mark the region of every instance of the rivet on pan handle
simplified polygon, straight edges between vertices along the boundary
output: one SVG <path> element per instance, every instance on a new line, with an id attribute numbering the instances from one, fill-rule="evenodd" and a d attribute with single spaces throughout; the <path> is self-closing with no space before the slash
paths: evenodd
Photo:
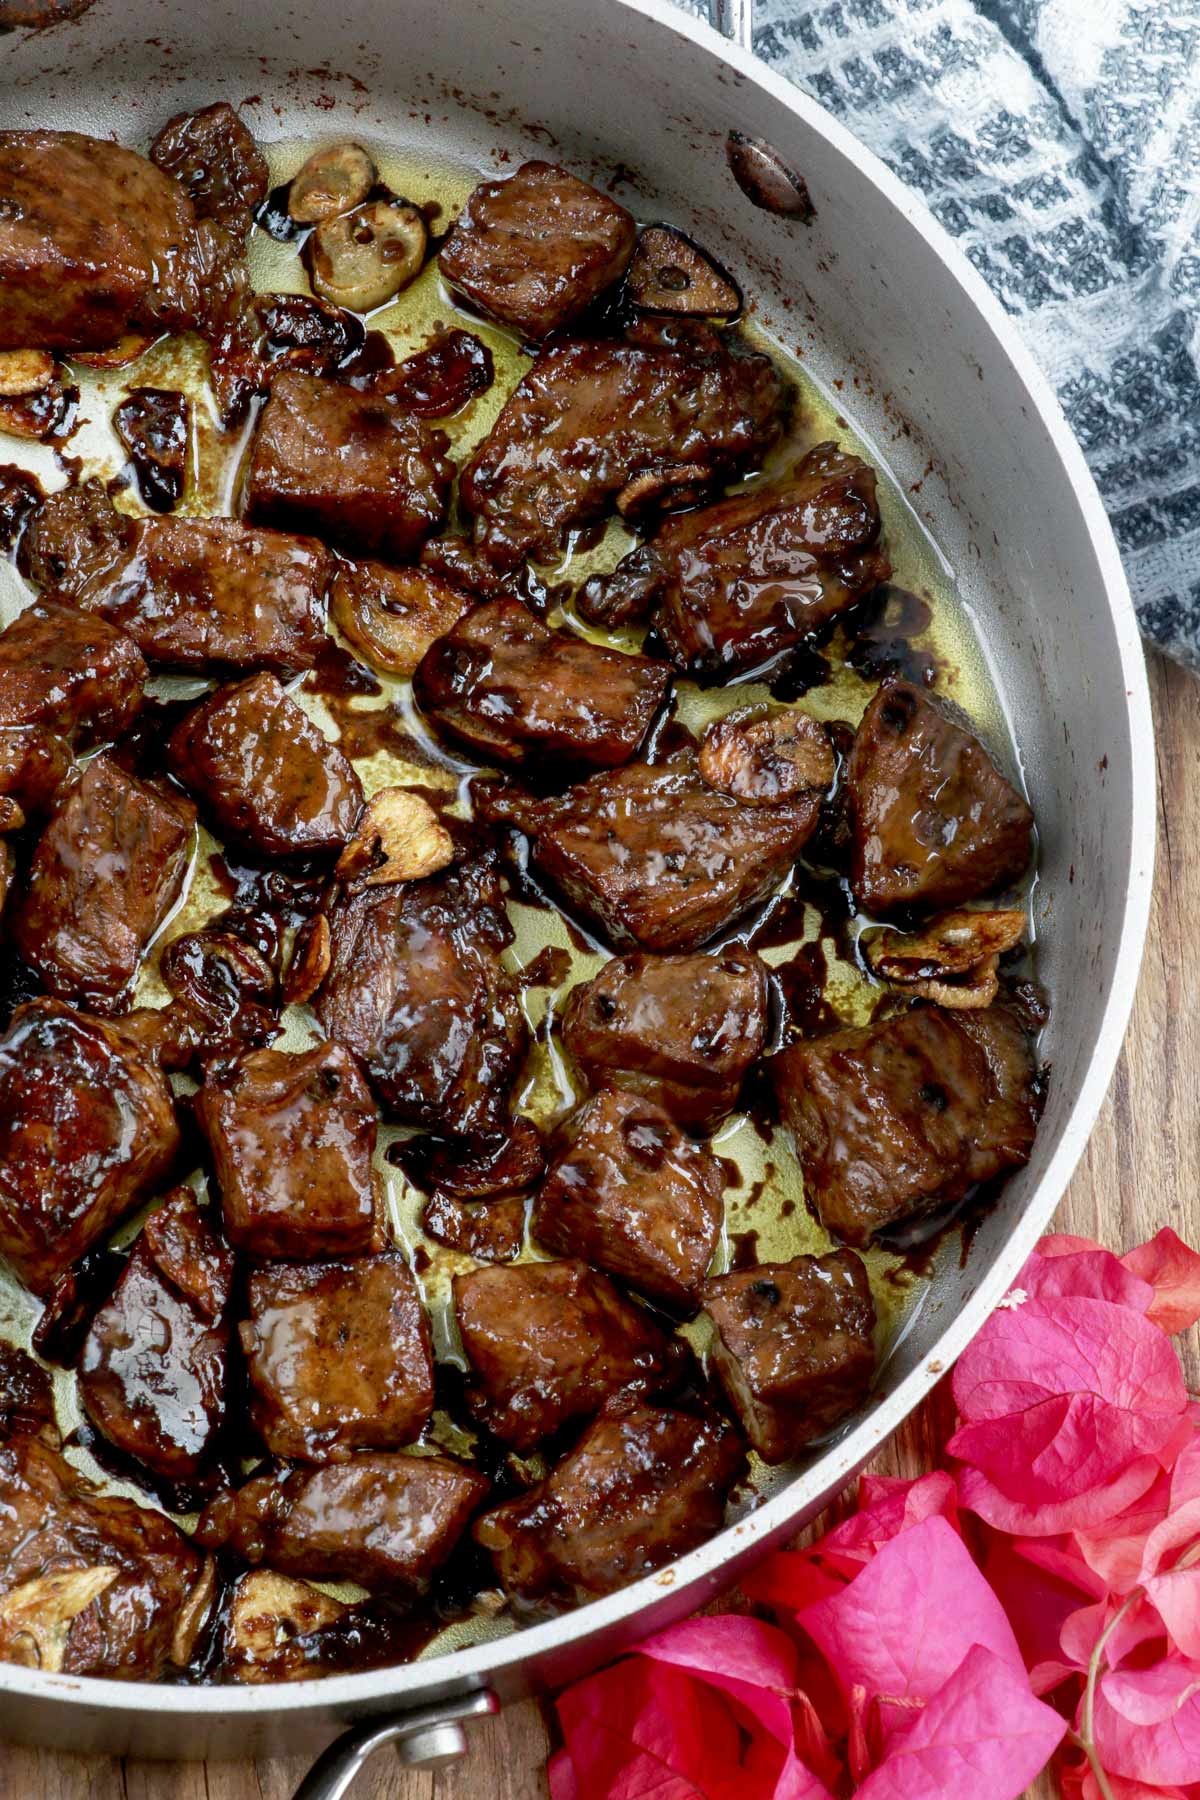
<path id="1" fill-rule="evenodd" d="M 710 22 L 714 29 L 744 50 L 750 51 L 752 47 L 754 0 L 708 0 Z"/>
<path id="2" fill-rule="evenodd" d="M 324 1751 L 297 1790 L 293 1800 L 342 1800 L 369 1758 L 383 1746 L 394 1742 L 400 1762 L 405 1766 L 434 1766 L 458 1759 L 467 1749 L 462 1722 L 496 1713 L 500 1706 L 495 1694 L 484 1691 L 398 1715 L 381 1723 L 368 1723 L 347 1731 Z"/>

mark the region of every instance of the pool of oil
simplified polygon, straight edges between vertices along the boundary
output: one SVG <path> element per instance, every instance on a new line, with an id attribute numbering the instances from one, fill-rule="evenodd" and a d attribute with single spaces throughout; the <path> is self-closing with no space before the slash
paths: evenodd
<path id="1" fill-rule="evenodd" d="M 928 651 L 936 667 L 935 689 L 961 706 L 1010 777 L 1023 786 L 1020 758 L 982 640 L 955 587 L 954 571 L 873 445 L 861 439 L 839 396 L 823 391 L 796 357 L 751 325 L 741 329 L 778 361 L 798 390 L 794 428 L 748 486 L 777 479 L 809 446 L 831 438 L 859 451 L 880 473 L 880 502 L 897 585 L 929 602 L 930 622 L 913 646 Z M 119 476 L 125 456 L 109 426 L 113 410 L 130 386 L 179 387 L 190 395 L 192 427 L 189 479 L 179 514 L 236 511 L 238 476 L 250 429 L 223 433 L 208 380 L 206 349 L 197 338 L 162 339 L 125 369 L 102 373 L 76 368 L 82 423 L 65 450 L 83 476 Z M 719 1273 L 747 1240 L 763 1261 L 827 1250 L 831 1241 L 805 1208 L 802 1174 L 782 1133 L 768 1138 L 748 1116 L 733 1115 L 716 1134 L 713 1147 L 730 1168 L 725 1229 L 714 1270 Z M 572 986 L 598 971 L 607 953 L 580 947 L 581 937 L 550 911 L 509 901 L 515 939 L 505 958 L 514 970 L 525 969 L 548 944 L 566 951 L 570 971 L 551 986 L 528 986 L 523 997 L 535 1046 L 517 1104 L 543 1128 L 564 1117 L 581 1095 L 552 1028 Z M 464 324 L 491 348 L 497 374 L 492 388 L 443 425 L 459 464 L 486 433 L 530 361 L 512 334 L 459 311 L 447 295 L 432 261 L 404 293 L 369 317 L 370 326 L 386 334 L 398 358 L 424 345 L 440 326 Z M 385 1126 L 380 1134 L 379 1159 L 396 1239 L 418 1267 L 439 1358 L 462 1363 L 449 1301 L 450 1279 L 472 1260 L 423 1237 L 419 1222 L 424 1199 L 386 1155 L 403 1130 Z M 380 749 L 355 761 L 368 793 L 390 783 L 458 789 L 468 767 L 433 741 L 412 705 L 408 682 L 380 676 L 381 694 L 339 702 L 353 711 L 391 708 L 418 750 L 419 761 Z M 881 1366 L 925 1302 L 939 1259 L 960 1254 L 952 1234 L 916 1274 L 909 1259 L 877 1247 L 866 1252 L 879 1318 L 877 1341 Z M 434 230 L 450 224 L 481 171 L 434 161 L 401 163 L 371 142 L 382 180 L 424 208 L 435 207 Z M 818 719 L 857 722 L 876 685 L 849 666 L 837 637 L 827 650 L 830 678 L 795 703 Z M 190 884 L 154 948 L 158 952 L 179 932 L 196 929 L 228 903 L 210 862 L 221 847 L 201 829 Z M 865 1022 L 881 993 L 856 962 L 825 939 L 826 1000 L 845 1023 Z M 310 291 L 298 247 L 253 232 L 249 268 L 258 291 Z M 676 717 L 694 732 L 724 711 L 769 697 L 754 683 L 708 690 L 680 681 Z M 574 584 L 596 570 L 610 568 L 634 540 L 618 521 L 598 540 L 544 572 L 550 581 Z M 511 1618 L 486 1595 L 476 1614 L 448 1626 L 420 1652 L 426 1657 L 511 1630 Z M 26 1345 L 39 1305 L 10 1278 L 0 1282 L 0 1333 Z M 50 489 L 62 485 L 64 470 L 51 447 L 5 440 L 0 460 L 20 462 Z M 768 963 L 781 964 L 823 931 L 819 909 L 798 907 L 795 937 L 762 951 Z M 753 1507 L 788 1479 L 788 1470 L 769 1470 L 756 1461 L 734 1512 Z M 268 147 L 273 182 L 287 181 L 316 145 L 284 142 Z M 293 696 L 331 736 L 338 732 L 336 715 L 308 678 L 293 685 Z M 107 1488 L 146 1501 L 147 1492 L 99 1467 L 84 1447 L 74 1443 L 68 1455 Z M 59 1370 L 54 1381 L 64 1435 L 82 1422 L 72 1373 Z M 0 624 L 32 597 L 10 565 L 0 567 Z M 318 1036 L 308 1008 L 292 1006 L 279 1046 L 299 1048 Z M 430 1447 L 469 1452 L 469 1444 L 444 1414 L 435 1418 Z M 138 1000 L 151 1005 L 166 998 L 152 954 L 139 980 Z M 203 690 L 204 682 L 159 677 L 153 689 L 182 697 Z M 700 1320 L 683 1328 L 702 1357 L 707 1343 Z M 135 485 L 116 496 L 122 510 L 140 511 Z M 118 1235 L 131 1238 L 141 1221 L 134 1218 Z M 359 1590 L 321 1583 L 346 1598 Z M 536 1244 L 526 1243 L 525 1257 L 540 1257 Z M 633 649 L 633 638 L 607 640 Z"/>

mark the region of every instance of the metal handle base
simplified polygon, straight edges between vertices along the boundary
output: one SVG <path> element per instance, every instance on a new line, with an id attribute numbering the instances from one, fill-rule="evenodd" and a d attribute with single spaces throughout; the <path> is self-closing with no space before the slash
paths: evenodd
<path id="1" fill-rule="evenodd" d="M 370 1757 L 384 1745 L 395 1743 L 399 1760 L 404 1766 L 437 1765 L 461 1758 L 467 1747 L 463 1722 L 497 1713 L 500 1704 L 494 1694 L 483 1691 L 402 1714 L 381 1723 L 368 1723 L 347 1731 L 324 1751 L 296 1791 L 294 1800 L 342 1800 Z"/>
<path id="2" fill-rule="evenodd" d="M 709 0 L 709 19 L 713 28 L 726 38 L 748 52 L 752 50 L 754 0 Z"/>

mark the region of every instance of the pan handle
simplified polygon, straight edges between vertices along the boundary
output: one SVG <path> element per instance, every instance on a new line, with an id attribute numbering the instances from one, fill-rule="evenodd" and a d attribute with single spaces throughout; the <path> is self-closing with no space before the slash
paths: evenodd
<path id="1" fill-rule="evenodd" d="M 296 1791 L 294 1800 L 342 1800 L 369 1758 L 384 1745 L 394 1743 L 402 1766 L 437 1765 L 458 1759 L 467 1749 L 463 1722 L 498 1712 L 500 1703 L 492 1692 L 482 1691 L 397 1715 L 380 1723 L 367 1723 L 345 1732 L 324 1751 Z"/>
<path id="2" fill-rule="evenodd" d="M 708 0 L 709 20 L 715 30 L 742 49 L 748 52 L 752 51 L 754 0 Z"/>

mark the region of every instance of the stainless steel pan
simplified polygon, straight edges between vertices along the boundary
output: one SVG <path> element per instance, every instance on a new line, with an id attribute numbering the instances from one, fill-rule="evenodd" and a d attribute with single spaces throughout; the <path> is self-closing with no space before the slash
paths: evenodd
<path id="1" fill-rule="evenodd" d="M 307 1800 L 333 1800 L 376 1744 L 395 1738 L 408 1761 L 449 1757 L 463 1748 L 461 1720 L 542 1686 L 566 1682 L 727 1589 L 756 1558 L 797 1531 L 881 1444 L 946 1369 L 999 1298 L 1058 1203 L 1103 1099 L 1128 1017 L 1147 917 L 1153 849 L 1153 747 L 1141 648 L 1115 545 L 1085 464 L 1048 388 L 997 304 L 920 204 L 820 108 L 746 54 L 748 0 L 714 0 L 735 44 L 661 0 L 493 0 L 468 8 L 394 0 L 209 0 L 100 0 L 76 22 L 0 39 L 0 125 L 62 125 L 142 144 L 168 113 L 221 98 L 244 104 L 264 139 L 365 134 L 403 150 L 487 168 L 498 155 L 554 154 L 586 170 L 636 169 L 646 209 L 694 229 L 744 281 L 765 326 L 800 352 L 817 379 L 852 378 L 854 423 L 899 474 L 953 566 L 1009 707 L 1043 841 L 1034 915 L 1042 931 L 1041 973 L 1058 1000 L 1043 1046 L 1055 1073 L 1033 1158 L 974 1236 L 965 1265 L 944 1267 L 889 1362 L 872 1406 L 851 1432 L 800 1470 L 760 1509 L 675 1565 L 603 1601 L 513 1636 L 397 1669 L 270 1688 L 174 1688 L 66 1678 L 0 1664 L 0 1731 L 24 1741 L 169 1758 L 281 1753 L 321 1747 L 351 1724 L 305 1785 Z M 752 204 L 730 174 L 729 132 L 758 141 L 805 178 L 816 210 L 810 225 Z"/>

